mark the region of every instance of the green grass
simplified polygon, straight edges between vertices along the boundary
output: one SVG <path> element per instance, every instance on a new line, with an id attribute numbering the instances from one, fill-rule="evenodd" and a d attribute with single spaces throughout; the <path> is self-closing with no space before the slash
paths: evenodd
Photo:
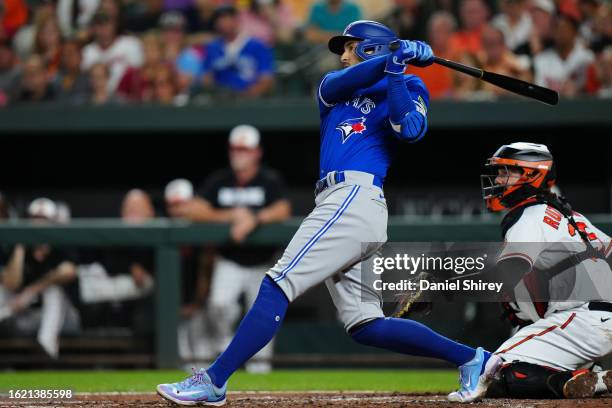
<path id="1" fill-rule="evenodd" d="M 305 391 L 309 390 L 354 391 L 364 390 L 418 392 L 445 392 L 457 387 L 457 371 L 447 370 L 276 370 L 270 374 L 260 375 L 249 374 L 242 371 L 236 373 L 231 379 L 229 385 L 230 391 Z M 150 370 L 146 371 L 137 370 L 125 371 L 28 371 L 0 372 L 0 392 L 5 392 L 10 389 L 70 389 L 76 392 L 113 392 L 117 391 L 154 392 L 156 383 L 174 382 L 185 378 L 185 373 L 181 371 Z"/>

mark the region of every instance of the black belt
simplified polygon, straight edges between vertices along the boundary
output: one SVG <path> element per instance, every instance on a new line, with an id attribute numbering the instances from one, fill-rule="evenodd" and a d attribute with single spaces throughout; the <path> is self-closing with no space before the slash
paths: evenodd
<path id="1" fill-rule="evenodd" d="M 588 308 L 593 311 L 604 311 L 611 312 L 612 314 L 612 303 L 604 302 L 590 302 Z"/>

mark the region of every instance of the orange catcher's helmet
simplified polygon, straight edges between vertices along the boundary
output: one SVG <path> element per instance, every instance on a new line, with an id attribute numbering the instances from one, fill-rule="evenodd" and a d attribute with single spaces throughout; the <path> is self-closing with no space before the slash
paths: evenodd
<path id="1" fill-rule="evenodd" d="M 549 191 L 554 184 L 556 177 L 553 157 L 546 145 L 531 143 L 518 142 L 508 145 L 504 145 L 497 150 L 493 156 L 488 159 L 485 165 L 488 174 L 481 175 L 481 182 L 483 197 L 489 210 L 495 212 L 511 209 L 542 192 Z M 511 169 L 518 169 L 521 174 L 517 181 L 510 182 Z M 505 169 L 505 172 L 500 172 L 499 169 Z"/>

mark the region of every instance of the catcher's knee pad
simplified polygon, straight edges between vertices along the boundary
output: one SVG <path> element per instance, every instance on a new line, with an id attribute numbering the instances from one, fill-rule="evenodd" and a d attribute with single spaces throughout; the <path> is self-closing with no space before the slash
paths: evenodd
<path id="1" fill-rule="evenodd" d="M 561 372 L 539 365 L 523 362 L 514 362 L 503 367 L 500 372 L 500 378 L 491 385 L 487 393 L 487 397 L 500 397 L 521 398 L 540 399 L 563 398 L 562 388 L 565 381 L 571 377 L 571 372 Z"/>

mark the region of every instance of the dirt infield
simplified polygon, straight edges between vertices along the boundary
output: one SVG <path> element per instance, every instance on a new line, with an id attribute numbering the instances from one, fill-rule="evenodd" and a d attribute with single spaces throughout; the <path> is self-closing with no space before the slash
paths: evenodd
<path id="1" fill-rule="evenodd" d="M 358 393 L 352 392 L 311 392 L 307 393 L 287 392 L 238 392 L 229 394 L 227 407 L 272 407 L 276 408 L 321 407 L 331 408 L 338 407 L 409 407 L 458 407 L 462 405 L 448 403 L 442 395 L 421 395 L 398 393 L 362 392 Z M 5 397 L 0 398 L 0 407 L 26 407 L 30 408 L 43 407 L 86 407 L 90 406 L 105 407 L 170 407 L 175 405 L 163 400 L 155 394 L 143 394 L 116 393 L 112 394 L 77 394 L 73 399 L 52 401 L 38 400 L 9 400 Z M 607 397 L 584 400 L 521 400 L 491 399 L 478 403 L 469 405 L 469 407 L 529 407 L 580 408 L 603 407 L 612 408 L 612 395 Z"/>

